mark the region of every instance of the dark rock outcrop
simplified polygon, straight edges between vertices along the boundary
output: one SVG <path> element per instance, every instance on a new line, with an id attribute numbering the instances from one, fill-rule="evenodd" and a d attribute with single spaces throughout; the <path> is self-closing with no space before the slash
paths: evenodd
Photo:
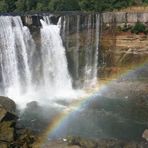
<path id="1" fill-rule="evenodd" d="M 14 123 L 10 121 L 7 121 L 0 123 L 0 141 L 7 142 L 8 143 L 13 141 L 14 139 L 14 129 L 15 131 L 13 124 Z"/>
<path id="2" fill-rule="evenodd" d="M 142 137 L 143 138 L 147 141 L 148 141 L 148 129 L 147 129 L 143 132 Z"/>
<path id="3" fill-rule="evenodd" d="M 16 122 L 18 117 L 15 114 L 16 109 L 16 105 L 15 102 L 10 99 L 6 97 L 2 97 L 1 95 L 0 100 L 0 147 L 5 148 L 5 147 L 7 148 L 9 144 L 15 140 L 15 128 Z"/>
<path id="4" fill-rule="evenodd" d="M 4 106 L 0 106 L 0 122 L 5 121 L 16 121 L 17 117 L 14 113 L 8 111 L 4 108 L 2 107 Z"/>
<path id="5" fill-rule="evenodd" d="M 29 130 L 21 128 L 17 128 L 17 120 L 18 118 L 16 114 L 15 115 L 16 110 L 16 106 L 15 102 L 10 99 L 6 97 L 0 97 L 0 148 L 29 148 L 33 147 L 31 146 L 32 144 L 35 140 L 34 136 L 32 136 L 31 132 Z"/>
<path id="6" fill-rule="evenodd" d="M 15 112 L 16 110 L 16 105 L 14 101 L 6 97 L 2 96 L 0 96 L 0 105 L 4 107 L 8 112 Z"/>

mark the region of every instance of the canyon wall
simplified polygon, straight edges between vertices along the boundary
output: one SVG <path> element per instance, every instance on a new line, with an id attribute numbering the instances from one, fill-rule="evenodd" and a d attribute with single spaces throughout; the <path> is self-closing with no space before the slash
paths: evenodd
<path id="1" fill-rule="evenodd" d="M 148 37 L 147 33 L 142 32 L 140 33 L 132 33 L 132 30 L 137 23 L 144 25 L 146 29 L 148 26 L 148 13 L 144 12 L 106 12 L 101 14 L 101 30 L 100 43 L 101 41 L 100 48 L 101 48 L 100 53 L 100 58 L 98 58 L 102 61 L 99 61 L 100 68 L 99 73 L 103 75 L 105 71 L 108 71 L 108 73 L 112 73 L 112 71 L 116 71 L 117 67 L 120 69 L 130 66 L 136 65 L 145 62 L 148 58 Z"/>
<path id="2" fill-rule="evenodd" d="M 114 20 L 113 19 L 115 20 L 117 24 L 126 23 L 133 23 L 133 24 L 137 22 L 147 23 L 148 21 L 148 13 L 144 12 L 145 13 L 141 13 L 137 12 L 139 13 L 133 12 L 134 13 L 130 12 L 129 13 L 127 12 L 104 12 L 106 13 L 102 13 L 102 19 L 103 23 L 110 23 Z"/>

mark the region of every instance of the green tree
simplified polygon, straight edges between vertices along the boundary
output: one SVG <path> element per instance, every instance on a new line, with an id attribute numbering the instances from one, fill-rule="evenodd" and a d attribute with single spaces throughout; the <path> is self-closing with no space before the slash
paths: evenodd
<path id="1" fill-rule="evenodd" d="M 113 1 L 109 0 L 80 0 L 79 3 L 81 10 L 86 11 L 97 11 L 108 10 L 109 8 L 109 11 L 111 6 L 112 8 L 111 3 Z"/>
<path id="2" fill-rule="evenodd" d="M 49 10 L 54 11 L 71 11 L 80 10 L 80 9 L 79 5 L 78 0 L 73 0 L 75 1 L 71 0 L 51 0 L 49 3 Z"/>
<path id="3" fill-rule="evenodd" d="M 6 10 L 7 6 L 5 2 L 5 0 L 1 0 L 0 3 L 0 12 L 7 12 L 7 8 Z"/>
<path id="4" fill-rule="evenodd" d="M 0 0 L 0 12 L 13 12 L 15 11 L 19 12 L 32 11 L 80 11 L 78 10 L 87 11 L 111 11 L 114 9 L 119 9 L 124 8 L 130 6 L 136 5 L 138 6 L 143 4 L 147 5 L 148 4 L 148 0 Z"/>
<path id="5" fill-rule="evenodd" d="M 39 1 L 35 0 L 25 0 L 26 10 L 29 11 L 34 11 L 36 9 L 37 3 Z"/>
<path id="6" fill-rule="evenodd" d="M 38 0 L 36 7 L 36 10 L 39 11 L 45 11 L 49 10 L 48 5 L 50 1 L 51 0 L 47 0 L 41 1 L 43 0 Z"/>
<path id="7" fill-rule="evenodd" d="M 95 9 L 94 5 L 95 7 L 95 1 L 93 0 L 80 0 L 79 3 L 81 10 L 91 11 Z"/>
<path id="8" fill-rule="evenodd" d="M 142 2 L 147 4 L 148 2 L 148 0 L 142 0 L 144 1 Z"/>
<path id="9" fill-rule="evenodd" d="M 16 5 L 15 4 L 16 0 L 5 0 L 6 8 L 7 12 L 12 12 L 16 9 Z"/>
<path id="10" fill-rule="evenodd" d="M 26 11 L 26 9 L 25 0 L 18 0 L 14 3 L 16 4 L 16 8 L 15 11 L 18 12 L 22 12 Z"/>

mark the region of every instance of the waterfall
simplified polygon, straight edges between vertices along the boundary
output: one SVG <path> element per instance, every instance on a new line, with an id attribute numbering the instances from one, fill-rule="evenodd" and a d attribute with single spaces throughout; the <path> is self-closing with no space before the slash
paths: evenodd
<path id="1" fill-rule="evenodd" d="M 85 58 L 85 71 L 84 84 L 86 87 L 90 85 L 92 78 L 93 80 L 92 76 L 92 72 L 93 68 L 92 63 L 92 57 L 93 59 L 92 54 L 92 49 L 90 43 L 91 45 L 92 34 L 91 29 L 92 21 L 91 17 L 93 16 L 89 15 L 90 16 L 86 17 L 86 22 L 85 20 L 87 28 L 87 32 L 86 37 L 87 35 L 86 39 Z"/>
<path id="2" fill-rule="evenodd" d="M 2 78 L 1 82 L 3 87 L 6 94 L 12 93 L 12 91 L 11 89 L 13 88 L 17 91 L 15 92 L 20 92 L 20 87 L 18 69 L 17 60 L 15 39 L 15 34 L 13 30 L 12 22 L 12 18 L 10 17 L 0 17 L 0 40 L 1 64 Z"/>
<path id="3" fill-rule="evenodd" d="M 96 39 L 95 37 L 96 40 L 95 41 L 96 45 L 94 55 L 93 71 L 92 74 L 93 72 L 93 80 L 95 84 L 97 80 L 97 71 L 98 61 L 99 47 L 99 41 L 100 31 L 99 33 L 100 29 L 100 15 L 98 14 L 96 14 Z"/>
<path id="4" fill-rule="evenodd" d="M 59 25 L 54 25 L 49 22 L 50 19 L 46 17 L 44 17 L 44 20 L 41 20 L 42 27 L 41 30 L 41 48 L 43 67 L 43 75 L 44 89 L 48 91 L 50 95 L 54 96 L 63 96 L 71 91 L 72 91 L 72 85 L 71 78 L 69 74 L 67 66 L 67 62 L 65 53 L 65 49 L 62 43 L 62 40 L 60 34 L 60 29 Z"/>
<path id="5" fill-rule="evenodd" d="M 79 77 L 79 56 L 78 52 L 79 54 L 80 42 L 80 17 L 81 16 L 77 15 L 77 23 L 76 27 L 77 25 L 76 36 L 76 49 L 74 53 L 75 55 L 75 59 L 76 65 L 75 63 L 76 67 L 76 78 L 78 81 Z"/>
<path id="6" fill-rule="evenodd" d="M 28 57 L 28 53 L 27 52 L 31 49 L 28 49 L 29 45 L 27 47 L 27 37 L 31 36 L 29 31 L 28 28 L 23 26 L 21 19 L 19 16 L 14 17 L 8 16 L 1 16 L 0 19 L 0 45 L 1 71 L 1 86 L 3 86 L 4 92 L 2 93 L 10 97 L 14 97 L 24 93 L 26 92 L 29 87 L 30 89 L 31 83 L 31 74 L 30 70 Z"/>
<path id="7" fill-rule="evenodd" d="M 48 100 L 54 100 L 57 98 L 76 98 L 81 92 L 74 90 L 72 86 L 75 86 L 75 88 L 85 87 L 94 85 L 97 81 L 97 67 L 98 57 L 99 35 L 99 26 L 100 18 L 99 14 L 93 15 L 92 14 L 86 15 L 81 15 L 77 14 L 72 16 L 62 16 L 57 23 L 57 25 L 52 24 L 51 17 L 53 18 L 53 15 L 45 16 L 44 15 L 40 21 L 41 23 L 41 29 L 34 34 L 31 34 L 29 28 L 23 25 L 21 17 L 17 16 L 0 16 L 0 95 L 4 95 L 9 97 L 13 99 L 18 103 L 24 104 L 30 101 L 37 100 L 35 101 Z"/>
<path id="8" fill-rule="evenodd" d="M 14 23 L 14 26 L 16 27 L 13 28 L 15 36 L 16 46 L 17 51 L 19 54 L 19 58 L 23 58 L 21 60 L 21 62 L 18 61 L 18 63 L 24 62 L 23 63 L 21 69 L 20 67 L 21 71 L 22 73 L 23 71 L 23 78 L 25 78 L 26 82 L 25 86 L 26 85 L 28 87 L 32 86 L 31 85 L 31 74 L 28 61 L 30 60 L 28 60 L 28 56 L 27 51 L 30 49 L 27 49 L 27 44 L 26 44 L 27 42 L 26 41 L 28 37 L 29 35 L 30 37 L 30 34 L 27 27 L 23 27 L 23 25 L 20 17 L 16 18 L 14 18 L 12 19 Z M 21 79 L 21 76 L 20 77 Z"/>

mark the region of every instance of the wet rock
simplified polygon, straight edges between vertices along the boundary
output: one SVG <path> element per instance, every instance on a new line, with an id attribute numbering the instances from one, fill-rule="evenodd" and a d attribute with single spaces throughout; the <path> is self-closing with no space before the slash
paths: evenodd
<path id="1" fill-rule="evenodd" d="M 0 143 L 0 148 L 8 148 L 8 145 L 5 143 Z"/>
<path id="2" fill-rule="evenodd" d="M 67 147 L 68 148 L 80 148 L 80 146 L 77 146 L 76 145 Z"/>
<path id="3" fill-rule="evenodd" d="M 29 102 L 27 105 L 28 110 L 29 109 L 32 109 L 33 110 L 38 108 L 39 106 L 37 101 L 31 101 L 33 102 Z"/>
<path id="4" fill-rule="evenodd" d="M 83 140 L 80 142 L 80 146 L 82 147 L 89 148 L 97 148 L 97 143 L 93 141 L 89 141 Z"/>
<path id="5" fill-rule="evenodd" d="M 17 130 L 16 139 L 15 141 L 11 142 L 10 147 L 19 148 L 30 148 L 34 147 L 32 146 L 36 139 L 32 134 L 30 130 L 25 129 L 21 129 L 20 131 L 19 129 L 19 133 Z"/>
<path id="6" fill-rule="evenodd" d="M 138 144 L 138 148 L 148 148 L 148 142 L 140 142 L 142 143 Z"/>
<path id="7" fill-rule="evenodd" d="M 138 148 L 138 145 L 136 143 L 132 142 L 131 143 L 127 143 L 123 148 Z M 139 146 L 139 148 L 140 148 L 140 147 Z"/>
<path id="8" fill-rule="evenodd" d="M 6 109 L 1 106 L 0 107 L 0 122 L 5 121 L 13 121 L 11 120 L 16 121 L 18 117 L 16 115 L 12 113 L 7 111 Z"/>
<path id="9" fill-rule="evenodd" d="M 32 136 L 31 131 L 26 129 L 25 128 L 19 138 L 19 141 L 22 141 L 23 143 L 28 142 L 26 143 L 32 144 L 34 141 L 34 136 Z"/>
<path id="10" fill-rule="evenodd" d="M 75 145 L 79 146 L 83 148 L 97 148 L 98 145 L 97 142 L 93 141 L 94 140 L 83 139 L 79 137 L 67 137 L 68 146 L 69 145 Z"/>
<path id="11" fill-rule="evenodd" d="M 121 141 L 114 139 L 102 139 L 97 141 L 98 145 L 98 148 L 123 148 L 122 145 L 123 145 Z"/>
<path id="12" fill-rule="evenodd" d="M 14 139 L 14 128 L 13 127 L 14 123 L 9 121 L 10 122 L 4 122 L 0 123 L 0 141 L 7 142 L 12 142 Z"/>
<path id="13" fill-rule="evenodd" d="M 79 144 L 80 140 L 80 137 L 75 137 L 69 136 L 66 138 L 67 140 L 68 145 L 81 145 Z"/>
<path id="14" fill-rule="evenodd" d="M 143 138 L 147 141 L 148 141 L 148 129 L 147 129 L 143 132 L 142 137 Z"/>
<path id="15" fill-rule="evenodd" d="M 95 141 L 91 139 L 87 139 L 78 137 L 68 136 L 66 139 L 66 141 L 60 140 L 62 139 L 52 140 L 48 141 L 43 147 L 60 148 L 148 148 L 148 142 L 138 141 L 130 141 L 115 139 L 95 139 Z M 42 140 L 40 139 L 39 141 L 39 138 L 33 147 L 39 147 L 40 144 Z"/>
<path id="16" fill-rule="evenodd" d="M 37 143 L 34 143 L 33 148 L 41 148 L 39 147 L 48 148 L 82 148 L 80 146 L 76 145 L 67 145 L 67 142 L 63 141 L 63 139 L 51 140 L 50 139 L 47 143 L 43 144 L 42 145 L 42 141 L 43 140 L 39 139 L 35 142 Z"/>
<path id="17" fill-rule="evenodd" d="M 6 115 L 7 113 L 6 109 L 4 109 L 1 105 L 0 108 L 0 123 Z"/>
<path id="18" fill-rule="evenodd" d="M 148 146 L 148 142 L 142 142 L 138 141 L 140 142 L 134 141 L 126 141 L 115 139 L 99 139 L 94 141 L 94 140 L 89 139 L 85 139 L 78 137 L 68 137 L 67 140 L 68 145 L 71 146 L 75 146 L 75 145 L 80 147 L 81 148 L 147 148 Z"/>
<path id="19" fill-rule="evenodd" d="M 33 144 L 35 140 L 34 136 L 32 136 L 31 132 L 27 130 L 22 128 L 19 128 L 15 125 L 17 125 L 17 121 L 18 117 L 15 114 L 16 108 L 15 101 L 14 103 L 11 99 L 4 97 L 0 97 L 0 148 L 31 148 L 32 146 L 32 142 Z M 32 107 L 37 105 L 32 105 L 34 106 L 29 106 Z"/>
<path id="20" fill-rule="evenodd" d="M 4 107 L 8 112 L 13 112 L 13 114 L 16 110 L 16 105 L 14 101 L 9 98 L 2 96 L 0 96 L 0 105 Z"/>

